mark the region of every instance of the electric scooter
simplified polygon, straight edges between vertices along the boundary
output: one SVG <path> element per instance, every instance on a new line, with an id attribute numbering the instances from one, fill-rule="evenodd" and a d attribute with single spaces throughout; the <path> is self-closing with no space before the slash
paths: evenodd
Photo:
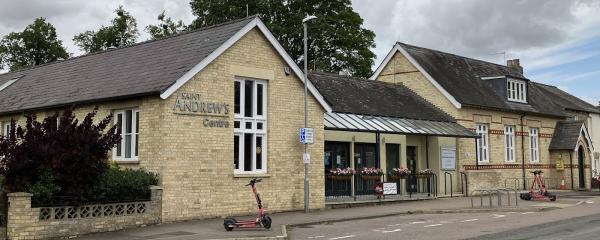
<path id="1" fill-rule="evenodd" d="M 262 181 L 262 179 L 258 179 L 254 178 L 246 186 L 250 186 L 254 195 L 259 209 L 259 213 L 256 219 L 252 220 L 239 221 L 234 218 L 229 217 L 224 220 L 224 227 L 226 231 L 231 231 L 235 228 L 260 228 L 262 227 L 266 229 L 270 229 L 272 222 L 271 218 L 266 214 L 263 208 L 261 199 L 259 194 L 257 193 L 256 184 Z"/>
<path id="2" fill-rule="evenodd" d="M 523 200 L 546 201 L 556 201 L 556 195 L 548 192 L 546 188 L 545 182 L 542 176 L 543 171 L 537 170 L 530 173 L 534 174 L 533 181 L 528 193 L 521 193 L 519 197 Z"/>

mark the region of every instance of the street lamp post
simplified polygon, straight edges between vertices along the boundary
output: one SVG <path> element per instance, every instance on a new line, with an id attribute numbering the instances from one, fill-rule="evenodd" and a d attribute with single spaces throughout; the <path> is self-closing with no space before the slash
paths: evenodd
<path id="1" fill-rule="evenodd" d="M 307 88 L 308 82 L 308 55 L 307 51 L 308 47 L 308 43 L 307 22 L 317 18 L 314 16 L 308 16 L 302 20 L 304 33 L 304 94 L 304 128 L 308 128 L 308 121 L 307 98 L 308 92 Z M 305 141 L 304 146 L 304 153 L 303 157 L 304 165 L 304 207 L 305 213 L 309 213 L 309 175 L 308 168 L 309 163 L 304 159 L 308 157 L 308 151 L 307 144 Z"/>

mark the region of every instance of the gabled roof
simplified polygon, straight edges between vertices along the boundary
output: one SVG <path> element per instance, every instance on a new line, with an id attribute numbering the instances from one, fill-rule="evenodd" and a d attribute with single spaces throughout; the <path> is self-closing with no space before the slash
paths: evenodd
<path id="1" fill-rule="evenodd" d="M 559 121 L 556 125 L 554 135 L 549 146 L 549 150 L 569 150 L 573 151 L 577 148 L 578 144 L 579 137 L 583 135 L 584 139 L 588 142 L 590 149 L 593 150 L 593 146 L 586 128 L 583 121 Z"/>
<path id="2" fill-rule="evenodd" d="M 148 41 L 122 48 L 110 50 L 46 64 L 23 70 L 0 75 L 0 86 L 17 77 L 19 79 L 0 92 L 0 113 L 5 113 L 62 106 L 72 104 L 121 99 L 151 95 L 160 95 L 164 100 L 219 56 L 251 30 L 256 28 L 260 30 L 299 78 L 304 81 L 302 72 L 258 17 L 250 17 L 161 39 Z M 331 109 L 313 86 L 309 83 L 309 89 L 327 112 Z"/>
<path id="3" fill-rule="evenodd" d="M 506 66 L 429 49 L 398 42 L 375 72 L 371 79 L 375 80 L 396 52 L 401 53 L 443 94 L 458 108 L 465 106 L 486 108 L 506 111 L 521 112 L 561 117 L 567 116 L 564 110 L 569 109 L 591 112 L 597 111 L 584 101 L 559 90 L 555 91 L 548 86 L 529 81 L 527 90 L 527 104 L 511 102 L 506 99 L 504 86 L 485 79 L 510 77 L 528 81 L 522 73 Z M 557 99 L 569 99 L 562 101 L 554 101 Z"/>
<path id="4" fill-rule="evenodd" d="M 310 81 L 314 83 L 317 88 L 331 106 L 333 112 L 342 113 L 348 113 L 375 116 L 395 117 L 409 119 L 449 122 L 456 122 L 456 120 L 404 86 L 400 84 L 395 84 L 351 77 L 328 73 L 313 72 L 309 74 Z"/>

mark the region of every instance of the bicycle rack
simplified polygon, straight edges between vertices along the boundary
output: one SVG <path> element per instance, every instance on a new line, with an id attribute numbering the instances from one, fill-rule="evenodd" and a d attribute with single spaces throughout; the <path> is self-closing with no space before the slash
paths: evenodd
<path id="1" fill-rule="evenodd" d="M 452 199 L 453 195 L 453 185 L 452 174 L 448 172 L 444 172 L 444 195 L 447 195 L 447 177 L 449 174 L 450 178 L 450 196 Z"/>
<path id="2" fill-rule="evenodd" d="M 500 188 L 499 191 L 505 191 L 507 194 L 507 201 L 508 206 L 511 206 L 510 196 L 510 192 L 514 192 L 515 200 L 515 206 L 518 206 L 518 195 L 519 195 L 517 190 L 513 188 Z M 501 196 L 498 197 L 501 198 Z"/>
<path id="3" fill-rule="evenodd" d="M 460 177 L 461 189 L 461 193 L 466 197 L 468 197 L 468 181 L 467 174 L 464 172 L 460 172 Z M 464 182 L 463 181 L 464 178 Z M 464 185 L 462 184 L 464 183 Z"/>
<path id="4" fill-rule="evenodd" d="M 492 191 L 491 191 L 487 189 L 476 189 L 478 190 L 473 190 L 471 193 L 471 207 L 474 208 L 474 203 L 473 201 L 474 193 L 479 192 L 480 202 L 480 207 L 484 208 L 483 207 L 483 198 L 484 194 L 487 194 L 489 198 L 489 207 L 491 208 L 493 207 L 492 196 Z"/>

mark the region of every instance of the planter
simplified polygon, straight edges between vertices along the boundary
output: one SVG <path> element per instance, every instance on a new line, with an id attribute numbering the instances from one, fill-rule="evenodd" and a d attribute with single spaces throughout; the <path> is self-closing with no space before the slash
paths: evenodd
<path id="1" fill-rule="evenodd" d="M 328 175 L 327 178 L 333 180 L 338 181 L 342 181 L 351 180 L 352 176 L 353 175 Z"/>
<path id="2" fill-rule="evenodd" d="M 429 178 L 433 175 L 429 174 L 416 174 L 415 177 L 418 178 Z"/>
<path id="3" fill-rule="evenodd" d="M 381 176 L 379 175 L 361 175 L 361 178 L 364 180 L 380 180 L 381 178 Z"/>
<path id="4" fill-rule="evenodd" d="M 390 177 L 389 175 L 390 179 L 395 180 L 405 179 L 409 176 L 407 175 L 390 175 Z"/>

